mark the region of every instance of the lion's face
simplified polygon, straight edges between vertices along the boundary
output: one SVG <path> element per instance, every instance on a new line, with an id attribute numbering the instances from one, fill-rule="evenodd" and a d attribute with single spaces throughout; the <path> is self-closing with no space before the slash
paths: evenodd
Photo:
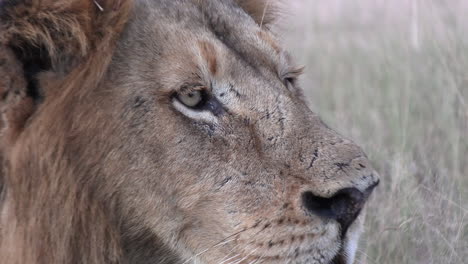
<path id="1" fill-rule="evenodd" d="M 110 186 L 118 185 L 124 216 L 132 222 L 129 228 L 142 225 L 183 261 L 202 263 L 328 263 L 341 251 L 352 262 L 362 220 L 357 216 L 367 196 L 378 179 L 362 150 L 330 129 L 308 108 L 295 81 L 298 69 L 268 30 L 261 28 L 241 10 L 230 8 L 220 1 L 211 3 L 207 13 L 195 4 L 168 4 L 162 8 L 158 3 L 141 4 L 122 37 L 103 93 L 100 89 L 92 97 L 111 101 L 103 111 L 114 113 L 111 117 L 113 135 L 109 143 L 116 147 L 114 158 L 124 165 L 118 174 L 107 175 Z"/>
<path id="2" fill-rule="evenodd" d="M 71 162 L 76 169 L 99 167 L 97 180 L 92 181 L 104 194 L 98 198 L 115 204 L 122 223 L 122 234 L 127 260 L 132 263 L 237 263 L 352 263 L 363 220 L 363 205 L 379 179 L 361 149 L 326 126 L 307 106 L 296 80 L 299 70 L 272 34 L 230 1 L 137 1 L 126 28 L 118 40 L 116 49 L 106 75 L 97 88 L 67 102 L 70 111 L 56 113 L 56 120 L 74 119 L 68 143 Z M 50 92 L 50 97 L 59 96 Z"/>

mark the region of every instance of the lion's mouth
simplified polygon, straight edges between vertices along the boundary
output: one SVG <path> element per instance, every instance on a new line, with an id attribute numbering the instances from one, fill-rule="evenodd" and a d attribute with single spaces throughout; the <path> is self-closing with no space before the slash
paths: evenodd
<path id="1" fill-rule="evenodd" d="M 350 232 L 348 232 L 345 237 L 342 238 L 342 244 L 340 249 L 336 256 L 333 259 L 330 264 L 349 264 L 354 263 L 355 255 L 357 250 L 358 242 L 360 236 L 361 230 L 357 229 Z"/>
<path id="2" fill-rule="evenodd" d="M 344 264 L 350 264 L 354 262 L 355 255 L 361 231 L 359 221 L 352 224 L 345 234 L 342 233 L 336 224 L 330 224 L 325 229 L 318 233 L 312 233 L 308 236 L 306 231 L 300 235 L 288 236 L 277 236 L 278 238 L 274 240 L 267 238 L 261 240 L 254 243 L 247 243 L 252 246 L 246 247 L 240 254 L 235 257 L 239 262 L 239 264 L 243 264 L 257 261 L 263 263 L 297 263 Z M 241 262 L 242 256 L 245 258 Z"/>

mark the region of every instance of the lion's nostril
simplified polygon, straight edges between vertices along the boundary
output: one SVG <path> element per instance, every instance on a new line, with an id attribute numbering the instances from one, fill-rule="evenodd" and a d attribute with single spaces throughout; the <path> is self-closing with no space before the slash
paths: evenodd
<path id="1" fill-rule="evenodd" d="M 319 197 L 320 196 L 316 196 L 311 192 L 304 192 L 302 195 L 302 199 L 303 205 L 307 211 L 307 212 L 312 213 L 325 218 L 335 218 L 335 215 L 332 209 L 332 199 Z"/>
<path id="2" fill-rule="evenodd" d="M 311 192 L 304 192 L 302 196 L 303 207 L 304 206 L 308 213 L 311 213 L 327 219 L 334 219 L 340 224 L 344 233 L 353 222 L 359 214 L 372 190 L 377 185 L 375 184 L 367 189 L 366 191 L 362 192 L 355 188 L 346 188 L 338 191 L 334 196 L 327 198 L 316 196 Z"/>
<path id="3" fill-rule="evenodd" d="M 343 233 L 344 231 L 345 233 L 347 229 L 352 223 L 356 218 L 364 205 L 367 197 L 361 192 L 355 188 L 347 188 L 341 190 L 335 194 L 332 198 L 332 210 L 335 214 L 336 218 L 335 219 L 341 224 Z"/>

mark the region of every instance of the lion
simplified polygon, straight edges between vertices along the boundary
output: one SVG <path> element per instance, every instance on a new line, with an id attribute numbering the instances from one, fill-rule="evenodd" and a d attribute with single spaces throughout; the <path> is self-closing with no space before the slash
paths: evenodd
<path id="1" fill-rule="evenodd" d="M 11 264 L 97 263 L 131 264 L 196 264 L 292 263 L 303 264 L 353 263 L 364 220 L 365 203 L 380 179 L 362 149 L 324 124 L 309 108 L 298 82 L 302 70 L 283 47 L 272 29 L 278 9 L 272 0 L 2 0 L 0 4 L 0 114 L 1 118 L 0 155 L 2 161 L 0 181 L 0 262 Z"/>

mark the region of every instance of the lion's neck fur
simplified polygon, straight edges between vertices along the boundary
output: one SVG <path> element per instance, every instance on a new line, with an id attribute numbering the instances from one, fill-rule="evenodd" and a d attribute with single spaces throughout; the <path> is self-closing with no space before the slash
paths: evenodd
<path id="1" fill-rule="evenodd" d="M 66 131 L 73 125 L 70 120 L 35 120 L 18 138 L 15 145 L 11 147 L 4 174 L 6 187 L 1 221 L 2 233 L 0 252 L 5 263 L 76 263 L 111 263 L 118 263 L 121 255 L 117 225 L 110 223 L 112 206 L 99 203 L 96 196 L 98 191 L 92 188 L 91 184 L 93 175 L 87 174 L 99 172 L 83 170 L 73 166 L 76 161 L 64 147 L 68 143 Z M 84 70 L 62 82 L 67 89 L 64 93 L 76 93 L 73 87 L 83 83 L 93 85 L 97 80 L 83 81 L 82 77 L 88 74 Z M 44 106 L 40 111 L 66 111 L 66 99 L 60 104 Z M 55 135 L 53 139 L 44 134 Z M 96 66 L 97 72 L 102 71 Z"/>
<path id="2" fill-rule="evenodd" d="M 37 111 L 44 111 L 39 118 L 33 119 L 20 134 L 16 135 L 14 144 L 3 147 L 3 159 L 4 167 L 0 176 L 3 187 L 0 208 L 0 254 L 2 263 L 16 264 L 83 263 L 123 263 L 123 256 L 118 218 L 114 216 L 117 202 L 106 202 L 101 199 L 99 191 L 93 184 L 94 178 L 99 171 L 93 168 L 86 169 L 76 166 L 78 162 L 66 148 L 69 138 L 68 132 L 75 126 L 70 118 L 61 120 L 52 119 L 56 111 L 71 112 L 68 108 L 69 102 L 98 86 L 105 74 L 111 59 L 118 32 L 122 30 L 130 10 L 130 4 L 125 4 L 126 10 L 119 10 L 118 16 L 112 18 L 113 25 L 100 30 L 99 40 L 84 58 L 64 77 L 55 79 L 45 74 L 40 82 L 47 87 L 47 93 L 56 100 L 47 100 L 38 107 Z"/>

